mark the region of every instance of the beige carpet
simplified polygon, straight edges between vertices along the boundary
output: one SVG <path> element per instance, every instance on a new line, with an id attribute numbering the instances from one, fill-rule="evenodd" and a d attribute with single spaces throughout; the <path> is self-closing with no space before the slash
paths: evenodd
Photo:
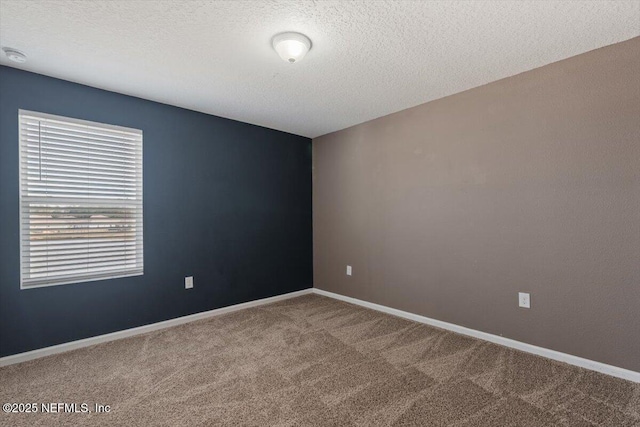
<path id="1" fill-rule="evenodd" d="M 0 414 L 0 426 L 106 425 L 127 426 L 202 426 L 225 425 L 248 426 L 556 426 L 640 426 L 640 384 L 631 383 L 319 296 L 309 295 L 257 308 L 253 308 L 136 337 L 120 340 L 0 369 L 0 402 L 51 402 L 101 404 L 111 405 L 111 413 Z"/>

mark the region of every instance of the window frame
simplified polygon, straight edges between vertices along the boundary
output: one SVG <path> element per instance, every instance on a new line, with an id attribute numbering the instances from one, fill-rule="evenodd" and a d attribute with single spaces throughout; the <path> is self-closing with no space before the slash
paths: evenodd
<path id="1" fill-rule="evenodd" d="M 140 276 L 144 275 L 144 160 L 144 140 L 143 131 L 139 129 L 57 115 L 22 109 L 18 109 L 18 200 L 19 214 L 18 218 L 19 226 L 18 234 L 19 252 L 19 276 L 20 290 L 24 290 L 72 284 L 78 284 L 97 281 Z M 141 266 L 140 271 L 123 273 L 117 272 L 110 276 L 90 277 L 70 277 L 69 280 L 55 281 L 51 283 L 45 283 L 29 285 L 25 285 L 24 268 L 25 261 L 24 250 L 26 246 L 23 242 L 23 234 L 25 223 L 23 219 L 23 141 L 22 119 L 23 115 L 42 119 L 59 121 L 73 125 L 86 126 L 108 130 L 139 134 L 140 138 L 140 146 L 139 151 L 140 155 L 139 172 L 140 185 L 139 189 L 140 199 L 139 203 L 140 217 L 140 262 Z M 87 199 L 88 204 L 91 204 L 91 199 Z M 115 199 L 113 203 L 117 203 L 119 199 Z"/>

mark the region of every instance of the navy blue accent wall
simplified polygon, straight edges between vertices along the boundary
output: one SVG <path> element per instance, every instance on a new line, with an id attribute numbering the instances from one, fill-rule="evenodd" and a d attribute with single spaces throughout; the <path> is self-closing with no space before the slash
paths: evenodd
<path id="1" fill-rule="evenodd" d="M 85 86 L 6 67 L 0 65 L 0 356 L 9 355 L 307 288 L 312 287 L 311 139 Z M 143 129 L 144 207 L 144 253 L 145 271 L 143 276 L 22 290 L 19 283 L 18 108 L 134 128 Z M 184 278 L 193 274 L 195 284 L 192 290 L 184 290 Z"/>

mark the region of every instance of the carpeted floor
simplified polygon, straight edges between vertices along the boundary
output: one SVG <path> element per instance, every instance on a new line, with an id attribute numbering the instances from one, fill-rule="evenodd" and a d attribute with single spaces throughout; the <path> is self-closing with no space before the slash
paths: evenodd
<path id="1" fill-rule="evenodd" d="M 640 384 L 628 382 L 315 295 L 309 295 L 261 307 L 248 309 L 148 334 L 107 343 L 0 369 L 0 402 L 38 402 L 88 403 L 92 411 L 95 403 L 111 405 L 110 413 L 0 414 L 0 426 L 106 425 L 127 426 L 206 426 L 223 425 L 246 426 L 568 426 L 640 426 Z"/>

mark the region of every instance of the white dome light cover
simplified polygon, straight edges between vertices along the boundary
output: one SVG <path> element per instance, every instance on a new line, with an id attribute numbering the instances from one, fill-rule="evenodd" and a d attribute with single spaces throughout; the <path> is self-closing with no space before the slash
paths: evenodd
<path id="1" fill-rule="evenodd" d="M 272 43 L 275 50 L 284 61 L 291 63 L 300 62 L 311 48 L 311 42 L 309 38 L 302 34 L 293 32 L 288 32 L 286 33 L 282 33 L 275 36 Z"/>

